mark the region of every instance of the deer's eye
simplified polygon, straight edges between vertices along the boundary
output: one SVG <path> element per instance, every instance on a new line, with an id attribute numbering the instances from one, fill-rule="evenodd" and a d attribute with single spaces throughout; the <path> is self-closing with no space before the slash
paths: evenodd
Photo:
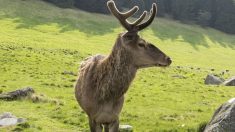
<path id="1" fill-rule="evenodd" d="M 138 46 L 141 47 L 145 47 L 145 44 L 141 43 L 138 43 Z"/>

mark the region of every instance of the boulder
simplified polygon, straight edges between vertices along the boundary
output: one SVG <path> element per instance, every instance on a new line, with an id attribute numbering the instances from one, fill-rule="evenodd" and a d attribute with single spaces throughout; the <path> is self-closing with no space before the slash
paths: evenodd
<path id="1" fill-rule="evenodd" d="M 0 94 L 0 99 L 7 100 L 16 100 L 18 99 L 27 97 L 34 93 L 34 92 L 33 88 L 29 87 L 21 89 L 19 89 L 11 92 L 5 93 Z"/>
<path id="2" fill-rule="evenodd" d="M 226 80 L 223 84 L 226 86 L 235 86 L 235 76 L 230 79 Z"/>
<path id="3" fill-rule="evenodd" d="M 232 98 L 227 102 L 221 105 L 215 112 L 211 120 L 207 125 L 204 131 L 205 132 L 235 132 L 235 98 Z"/>
<path id="4" fill-rule="evenodd" d="M 120 125 L 119 128 L 119 132 L 133 132 L 133 127 L 129 125 Z"/>
<path id="5" fill-rule="evenodd" d="M 219 85 L 223 83 L 223 80 L 220 78 L 216 76 L 210 74 L 208 75 L 207 76 L 204 83 L 207 85 Z"/>
<path id="6" fill-rule="evenodd" d="M 24 123 L 26 120 L 22 118 L 18 118 L 10 113 L 11 112 L 6 112 L 1 115 L 0 116 L 0 127 L 4 127 L 9 126 L 16 125 L 20 123 Z"/>

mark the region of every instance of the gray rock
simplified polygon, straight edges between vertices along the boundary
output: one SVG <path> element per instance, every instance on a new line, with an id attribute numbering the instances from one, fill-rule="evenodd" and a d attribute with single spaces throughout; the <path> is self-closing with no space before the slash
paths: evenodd
<path id="1" fill-rule="evenodd" d="M 207 85 L 219 85 L 223 83 L 223 80 L 220 78 L 216 76 L 210 74 L 208 75 L 207 76 L 204 83 Z"/>
<path id="2" fill-rule="evenodd" d="M 0 116 L 0 127 L 4 127 L 9 126 L 16 125 L 20 123 L 24 123 L 26 120 L 22 118 L 18 118 L 10 113 L 11 112 L 6 112 L 1 115 Z"/>
<path id="3" fill-rule="evenodd" d="M 221 105 L 215 112 L 211 120 L 207 125 L 204 131 L 205 132 L 235 132 L 235 98 L 232 98 L 227 102 Z"/>
<path id="4" fill-rule="evenodd" d="M 71 71 L 65 71 L 60 74 L 67 75 L 77 76 L 77 74 Z"/>
<path id="5" fill-rule="evenodd" d="M 120 125 L 119 128 L 119 132 L 133 132 L 133 127 L 129 125 Z"/>
<path id="6" fill-rule="evenodd" d="M 185 79 L 186 77 L 182 75 L 172 75 L 173 78 Z"/>
<path id="7" fill-rule="evenodd" d="M 0 119 L 9 118 L 17 118 L 9 112 L 6 112 L 4 113 L 1 115 L 0 114 Z"/>
<path id="8" fill-rule="evenodd" d="M 0 99 L 7 100 L 16 100 L 22 98 L 28 97 L 29 96 L 35 92 L 33 88 L 29 87 L 27 87 L 25 88 L 16 90 L 11 92 L 5 93 L 0 94 Z"/>
<path id="9" fill-rule="evenodd" d="M 231 78 L 232 79 L 226 80 L 223 84 L 226 86 L 235 86 L 235 76 Z"/>

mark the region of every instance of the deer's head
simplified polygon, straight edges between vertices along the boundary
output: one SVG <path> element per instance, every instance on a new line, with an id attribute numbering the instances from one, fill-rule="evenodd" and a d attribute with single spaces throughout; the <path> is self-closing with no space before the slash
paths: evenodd
<path id="1" fill-rule="evenodd" d="M 121 41 L 119 46 L 121 46 L 130 53 L 132 54 L 133 58 L 133 62 L 136 67 L 141 68 L 155 66 L 163 66 L 161 67 L 169 66 L 172 62 L 170 58 L 166 55 L 159 49 L 157 47 L 141 38 L 138 34 L 138 32 L 142 30 L 151 24 L 154 19 L 156 15 L 157 9 L 157 7 L 155 3 L 152 5 L 152 9 L 151 9 L 149 18 L 144 22 L 142 22 L 147 14 L 146 10 L 143 13 L 137 20 L 132 23 L 131 23 L 126 19 L 128 18 L 138 11 L 138 6 L 136 6 L 124 13 L 120 12 L 117 8 L 113 0 L 107 1 L 107 5 L 111 13 L 118 19 L 121 24 L 127 31 L 127 32 L 121 34 L 119 40 Z"/>

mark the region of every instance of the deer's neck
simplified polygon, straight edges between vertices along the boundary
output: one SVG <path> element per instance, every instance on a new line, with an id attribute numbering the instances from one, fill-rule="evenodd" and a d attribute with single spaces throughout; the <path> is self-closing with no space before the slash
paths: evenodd
<path id="1" fill-rule="evenodd" d="M 106 59 L 106 63 L 109 68 L 110 66 L 110 72 L 114 73 L 112 74 L 118 76 L 118 75 L 123 78 L 128 77 L 134 77 L 133 74 L 134 73 L 136 73 L 136 69 L 137 70 L 133 64 L 133 57 L 131 53 L 126 50 L 122 47 L 117 44 L 116 44 L 113 49 L 111 53 Z M 119 79 L 118 77 L 117 79 Z M 114 78 L 115 80 L 115 77 Z"/>
<path id="2" fill-rule="evenodd" d="M 124 94 L 128 89 L 131 83 L 135 76 L 137 70 L 134 66 L 132 62 L 133 58 L 132 55 L 119 45 L 117 41 L 110 55 L 105 59 L 104 60 L 101 67 L 104 71 L 102 75 L 100 75 L 104 78 L 101 80 L 105 82 L 101 83 L 104 84 L 103 86 L 99 88 L 99 92 L 102 94 L 99 96 L 104 98 L 102 99 L 115 99 L 119 98 L 124 95 Z"/>

